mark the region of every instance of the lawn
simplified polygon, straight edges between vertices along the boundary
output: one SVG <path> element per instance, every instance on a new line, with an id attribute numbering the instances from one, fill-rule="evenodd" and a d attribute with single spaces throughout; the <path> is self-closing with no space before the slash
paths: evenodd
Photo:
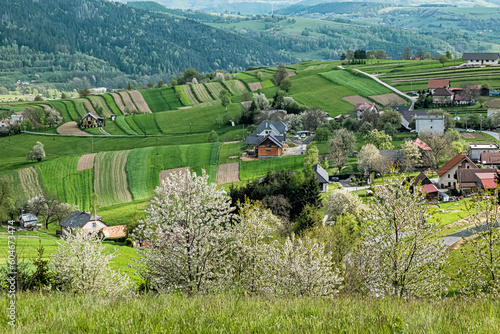
<path id="1" fill-rule="evenodd" d="M 240 157 L 242 152 L 242 147 L 244 151 L 244 148 L 247 146 L 239 142 L 237 143 L 233 143 L 223 144 L 220 146 L 218 158 L 218 164 L 225 164 L 229 163 L 238 162 L 240 161 Z"/>
<path id="2" fill-rule="evenodd" d="M 268 171 L 279 171 L 286 170 L 299 171 L 303 169 L 304 159 L 303 154 L 298 156 L 288 156 L 277 158 L 270 158 L 252 161 L 241 161 L 240 170 L 240 180 L 252 180 L 261 177 L 266 176 Z"/>

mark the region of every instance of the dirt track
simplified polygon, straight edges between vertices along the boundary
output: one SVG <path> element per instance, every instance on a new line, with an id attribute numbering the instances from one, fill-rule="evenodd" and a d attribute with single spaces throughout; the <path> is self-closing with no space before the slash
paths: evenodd
<path id="1" fill-rule="evenodd" d="M 223 164 L 218 166 L 217 171 L 217 185 L 235 182 L 240 182 L 239 175 L 240 163 L 231 163 L 229 164 Z"/>
<path id="2" fill-rule="evenodd" d="M 67 122 L 57 128 L 57 132 L 62 135 L 79 135 L 90 136 L 91 134 L 85 132 L 78 128 L 77 123 L 75 122 Z"/>

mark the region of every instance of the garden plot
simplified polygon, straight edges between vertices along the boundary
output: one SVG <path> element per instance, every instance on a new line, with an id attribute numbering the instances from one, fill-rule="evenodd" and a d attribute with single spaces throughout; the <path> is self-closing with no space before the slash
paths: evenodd
<path id="1" fill-rule="evenodd" d="M 110 93 L 110 94 L 113 98 L 116 104 L 120 110 L 121 112 L 125 114 L 125 105 L 124 105 L 122 100 L 119 94 L 115 93 Z"/>
<path id="2" fill-rule="evenodd" d="M 81 171 L 89 169 L 92 169 L 94 165 L 94 159 L 96 155 L 96 153 L 92 153 L 94 154 L 89 154 L 83 155 L 81 156 L 78 162 L 77 171 Z"/>
<path id="3" fill-rule="evenodd" d="M 125 92 L 119 92 L 119 94 L 123 100 L 124 103 L 126 107 L 128 107 L 130 111 L 139 111 L 138 108 L 133 102 L 128 92 L 124 91 Z"/>
<path id="4" fill-rule="evenodd" d="M 86 136 L 90 136 L 90 134 L 83 131 L 78 127 L 76 122 L 67 122 L 57 128 L 57 132 L 62 135 L 73 135 Z"/>
<path id="5" fill-rule="evenodd" d="M 373 103 L 369 100 L 359 95 L 353 95 L 355 96 L 351 96 L 343 97 L 342 99 L 354 105 L 358 104 L 359 103 Z"/>
<path id="6" fill-rule="evenodd" d="M 486 107 L 500 107 L 500 99 L 496 98 L 498 99 L 494 99 L 490 101 L 486 104 Z"/>
<path id="7" fill-rule="evenodd" d="M 141 93 L 138 91 L 130 91 L 129 93 L 133 101 L 141 113 L 152 113 L 152 112 Z"/>
<path id="8" fill-rule="evenodd" d="M 95 158 L 95 166 L 94 170 L 95 174 L 94 188 L 95 192 L 99 195 L 100 205 L 105 206 L 132 201 L 132 196 L 129 191 L 126 169 L 127 159 L 130 151 L 119 151 L 117 152 L 102 152 L 97 154 Z"/>
<path id="9" fill-rule="evenodd" d="M 393 105 L 403 105 L 407 103 L 407 101 L 398 95 L 394 93 L 388 93 L 390 94 L 377 95 L 369 96 L 377 102 L 384 106 Z"/>
<path id="10" fill-rule="evenodd" d="M 248 83 L 248 85 L 251 91 L 256 91 L 263 88 L 261 82 L 254 82 L 252 83 Z"/>
<path id="11" fill-rule="evenodd" d="M 39 195 L 45 193 L 41 184 L 38 171 L 33 167 L 28 167 L 30 168 L 25 168 L 18 171 L 19 176 L 21 185 L 23 192 L 27 197 L 27 198 L 31 198 Z"/>
<path id="12" fill-rule="evenodd" d="M 239 176 L 240 165 L 237 161 L 237 163 L 232 163 L 219 165 L 217 169 L 217 185 L 235 182 L 239 182 L 240 181 Z"/>
<path id="13" fill-rule="evenodd" d="M 481 134 L 477 133 L 461 133 L 461 136 L 465 139 L 481 139 L 486 137 Z"/>
<path id="14" fill-rule="evenodd" d="M 180 173 L 178 172 L 187 173 L 189 170 L 190 172 L 190 167 L 184 167 L 180 168 L 176 168 L 167 170 L 162 170 L 159 175 L 159 181 L 160 183 L 168 177 L 169 177 L 174 173 Z"/>

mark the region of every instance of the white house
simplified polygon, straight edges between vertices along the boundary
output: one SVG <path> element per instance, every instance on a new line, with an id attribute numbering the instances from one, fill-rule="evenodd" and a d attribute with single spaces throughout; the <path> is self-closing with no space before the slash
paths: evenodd
<path id="1" fill-rule="evenodd" d="M 417 115 L 415 118 L 416 131 L 419 135 L 423 132 L 430 133 L 437 136 L 444 136 L 444 115 Z"/>
<path id="2" fill-rule="evenodd" d="M 92 231 L 98 231 L 107 226 L 106 224 L 101 221 L 102 217 L 98 216 L 94 217 L 90 215 L 90 213 L 83 211 L 76 210 L 69 215 L 60 223 L 61 229 L 61 236 L 64 237 L 67 235 L 72 233 L 72 231 L 79 228 L 83 230 Z"/>
<path id="3" fill-rule="evenodd" d="M 496 143 L 492 142 L 479 142 L 475 143 L 470 143 L 469 146 L 468 153 L 471 160 L 476 161 L 481 161 L 481 154 L 484 153 L 496 153 L 499 151 L 499 147 Z"/>
<path id="4" fill-rule="evenodd" d="M 13 114 L 15 115 L 11 115 L 11 124 L 15 124 L 20 125 L 23 121 L 23 115 Z"/>
<path id="5" fill-rule="evenodd" d="M 464 53 L 462 57 L 464 61 L 464 65 L 474 66 L 487 65 L 498 65 L 500 56 L 499 53 Z"/>
<path id="6" fill-rule="evenodd" d="M 467 156 L 467 152 L 460 153 L 445 164 L 444 166 L 437 170 L 438 177 L 438 181 L 439 185 L 443 188 L 456 188 L 457 184 L 457 171 L 460 169 L 477 169 L 477 167 Z"/>

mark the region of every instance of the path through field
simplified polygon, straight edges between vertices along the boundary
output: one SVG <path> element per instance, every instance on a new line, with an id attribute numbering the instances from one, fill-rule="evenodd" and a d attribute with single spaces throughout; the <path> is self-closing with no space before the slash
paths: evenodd
<path id="1" fill-rule="evenodd" d="M 96 155 L 96 153 L 92 153 L 94 154 L 90 154 L 82 155 L 79 160 L 77 168 L 77 171 L 81 171 L 89 169 L 92 169 L 94 165 L 94 159 Z"/>
<path id="2" fill-rule="evenodd" d="M 135 104 L 141 113 L 153 113 L 144 99 L 142 95 L 139 91 L 131 91 L 129 92 L 131 97 L 135 103 Z"/>
<path id="3" fill-rule="evenodd" d="M 239 176 L 240 165 L 237 161 L 237 163 L 232 163 L 219 165 L 217 169 L 217 185 L 235 182 L 239 182 L 240 181 Z"/>
<path id="4" fill-rule="evenodd" d="M 89 136 L 92 135 L 83 131 L 78 127 L 76 122 L 67 122 L 57 128 L 57 132 L 62 135 L 74 135 L 85 136 Z"/>
<path id="5" fill-rule="evenodd" d="M 18 171 L 22 189 L 27 198 L 31 198 L 39 195 L 44 193 L 43 188 L 40 181 L 38 170 L 33 167 L 28 167 L 30 168 L 25 168 Z"/>

